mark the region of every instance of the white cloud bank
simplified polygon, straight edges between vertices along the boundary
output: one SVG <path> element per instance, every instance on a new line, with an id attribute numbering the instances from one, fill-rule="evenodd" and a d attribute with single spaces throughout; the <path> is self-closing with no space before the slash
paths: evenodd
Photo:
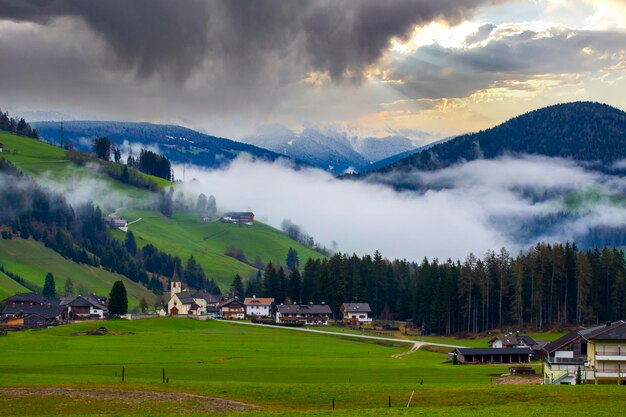
<path id="1" fill-rule="evenodd" d="M 378 250 L 387 258 L 404 258 L 418 261 L 425 256 L 431 257 L 461 259 L 471 252 L 481 254 L 488 250 L 505 246 L 512 250 L 523 249 L 528 242 L 517 242 L 510 232 L 524 221 L 539 215 L 558 212 L 562 207 L 561 196 L 573 190 L 594 190 L 602 194 L 622 193 L 626 186 L 622 177 L 610 177 L 588 171 L 567 160 L 538 157 L 506 157 L 494 161 L 480 160 L 435 172 L 404 174 L 403 180 L 433 187 L 424 193 L 398 192 L 387 186 L 359 181 L 338 180 L 327 173 L 314 169 L 293 170 L 286 162 L 266 163 L 240 157 L 226 168 L 215 172 L 187 166 L 187 178 L 196 178 L 183 185 L 190 191 L 215 195 L 220 210 L 252 210 L 260 220 L 279 228 L 283 219 L 290 219 L 328 248 L 336 241 L 341 251 L 363 255 Z M 603 199 L 584 209 L 585 213 L 540 239 L 548 241 L 571 240 L 591 226 L 620 226 L 626 224 L 626 209 Z"/>

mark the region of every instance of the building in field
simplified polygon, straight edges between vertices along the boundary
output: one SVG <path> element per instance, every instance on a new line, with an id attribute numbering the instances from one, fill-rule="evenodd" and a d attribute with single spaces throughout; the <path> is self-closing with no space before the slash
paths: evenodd
<path id="1" fill-rule="evenodd" d="M 4 144 L 0 143 L 0 153 L 4 152 L 3 151 L 3 145 Z"/>
<path id="2" fill-rule="evenodd" d="M 128 221 L 119 217 L 119 216 L 112 214 L 110 214 L 104 218 L 104 222 L 112 228 L 127 228 L 128 224 Z"/>
<path id="3" fill-rule="evenodd" d="M 453 355 L 455 355 L 459 364 L 474 364 L 515 363 L 517 364 L 530 363 L 533 357 L 533 351 L 528 347 L 518 347 L 516 348 L 458 348 L 454 350 Z"/>
<path id="4" fill-rule="evenodd" d="M 170 292 L 171 296 L 168 302 L 167 315 L 190 315 L 199 316 L 206 315 L 215 316 L 217 306 L 222 301 L 222 297 L 208 293 L 202 290 L 192 294 L 186 289 L 182 290 L 182 283 L 179 281 L 172 281 Z"/>
<path id="5" fill-rule="evenodd" d="M 302 323 L 305 325 L 328 325 L 328 321 L 332 316 L 332 311 L 329 306 L 324 304 L 318 305 L 301 305 L 294 304 L 290 305 L 280 305 L 276 307 L 276 323 Z"/>
<path id="6" fill-rule="evenodd" d="M 368 303 L 343 303 L 340 309 L 343 317 L 342 321 L 349 324 L 356 325 L 368 324 L 372 322 L 372 318 L 370 317 L 371 309 Z"/>
<path id="7" fill-rule="evenodd" d="M 232 298 L 222 302 L 219 306 L 222 318 L 224 319 L 237 320 L 241 320 L 245 319 L 245 306 L 242 302 L 235 298 Z"/>
<path id="8" fill-rule="evenodd" d="M 552 342 L 544 347 L 544 384 L 575 384 L 579 383 L 594 384 L 626 384 L 626 321 L 620 320 L 589 328 L 575 330 Z"/>
<path id="9" fill-rule="evenodd" d="M 226 223 L 238 224 L 243 225 L 253 225 L 254 221 L 254 213 L 250 212 L 226 212 L 219 220 Z"/>
<path id="10" fill-rule="evenodd" d="M 530 347 L 531 349 L 539 343 L 529 335 L 523 335 L 518 332 L 514 333 L 510 332 L 503 335 L 492 338 L 488 343 L 493 348 L 505 348 L 526 347 Z"/>
<path id="11" fill-rule="evenodd" d="M 101 300 L 93 296 L 89 295 L 87 296 L 71 296 L 62 298 L 59 304 L 63 310 L 62 316 L 63 320 L 72 321 L 94 320 L 103 319 L 109 316 L 107 307 L 102 304 Z"/>
<path id="12" fill-rule="evenodd" d="M 245 298 L 244 302 L 245 308 L 245 313 L 247 317 L 271 317 L 272 313 L 272 309 L 274 304 L 275 298 L 258 298 L 255 296 L 251 297 Z"/>

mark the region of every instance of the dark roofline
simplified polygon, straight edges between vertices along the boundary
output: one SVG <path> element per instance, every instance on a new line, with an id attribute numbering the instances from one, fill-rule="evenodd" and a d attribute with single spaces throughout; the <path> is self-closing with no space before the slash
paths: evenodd
<path id="1" fill-rule="evenodd" d="M 533 354 L 533 350 L 529 347 L 520 347 L 516 348 L 458 348 L 454 351 L 463 355 L 499 355 L 522 354 Z"/>

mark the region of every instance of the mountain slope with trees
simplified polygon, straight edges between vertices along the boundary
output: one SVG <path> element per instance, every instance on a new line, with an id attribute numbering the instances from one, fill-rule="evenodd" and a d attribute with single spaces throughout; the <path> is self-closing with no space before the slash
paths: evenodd
<path id="1" fill-rule="evenodd" d="M 546 107 L 521 115 L 490 129 L 460 136 L 441 144 L 434 146 L 427 151 L 412 155 L 371 173 L 382 173 L 399 170 L 406 171 L 415 169 L 432 171 L 460 163 L 477 159 L 492 159 L 508 154 L 526 154 L 565 158 L 597 164 L 599 169 L 610 170 L 615 162 L 626 157 L 626 113 L 616 108 L 604 104 L 589 102 L 573 102 Z"/>
<path id="2" fill-rule="evenodd" d="M 273 161 L 284 156 L 280 154 L 255 146 L 201 133 L 181 126 L 134 122 L 88 121 L 67 121 L 65 122 L 35 122 L 31 124 L 38 129 L 41 138 L 51 143 L 67 146 L 69 142 L 77 149 L 88 150 L 91 145 L 91 139 L 97 137 L 108 137 L 117 147 L 122 147 L 125 140 L 129 144 L 149 149 L 157 145 L 160 153 L 172 161 L 180 163 L 187 163 L 210 168 L 217 168 L 225 165 L 236 158 L 241 153 L 247 153 L 261 160 Z"/>

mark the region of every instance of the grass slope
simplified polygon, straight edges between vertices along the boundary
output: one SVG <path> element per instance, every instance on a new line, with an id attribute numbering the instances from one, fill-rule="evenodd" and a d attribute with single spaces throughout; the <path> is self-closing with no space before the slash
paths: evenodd
<path id="1" fill-rule="evenodd" d="M 508 369 L 502 365 L 452 366 L 444 354 L 420 350 L 401 359 L 392 357 L 408 347 L 392 344 L 350 339 L 345 337 L 305 333 L 291 330 L 254 327 L 216 321 L 201 322 L 188 319 L 166 318 L 135 321 L 88 322 L 37 331 L 16 332 L 0 338 L 0 416 L 39 414 L 44 410 L 51 415 L 74 414 L 181 415 L 185 410 L 184 405 L 163 403 L 157 412 L 148 404 L 118 401 L 92 401 L 87 409 L 81 400 L 34 394 L 17 399 L 5 390 L 10 387 L 52 387 L 182 392 L 212 396 L 256 404 L 260 409 L 250 415 L 357 415 L 361 416 L 430 415 L 584 415 L 590 404 L 594 404 L 593 415 L 620 415 L 626 402 L 622 386 L 512 386 L 492 385 L 491 380 Z M 105 325 L 109 332 L 102 336 L 80 336 L 85 332 Z M 411 409 L 405 409 L 411 391 L 415 391 Z M 161 382 L 163 367 L 169 379 L 168 385 Z M 388 396 L 392 397 L 393 410 L 388 409 Z M 122 365 L 125 369 L 125 383 L 121 382 Z M 333 399 L 338 410 L 331 413 Z"/>
<path id="2" fill-rule="evenodd" d="M 252 226 L 243 226 L 223 223 L 218 221 L 212 222 L 203 222 L 199 216 L 188 214 L 176 214 L 169 220 L 159 213 L 151 211 L 131 211 L 125 210 L 120 213 L 131 221 L 141 218 L 142 220 L 129 226 L 129 230 L 133 231 L 140 247 L 150 243 L 163 251 L 178 256 L 185 262 L 191 254 L 200 263 L 210 279 L 214 279 L 224 288 L 228 288 L 237 273 L 245 280 L 254 268 L 231 257 L 225 256 L 224 253 L 229 246 L 233 245 L 243 250 L 248 260 L 252 262 L 259 255 L 264 263 L 271 261 L 285 265 L 288 249 L 291 247 L 297 251 L 302 265 L 309 258 L 317 259 L 324 256 L 296 242 L 283 233 L 258 221 Z M 118 238 L 124 239 L 124 232 L 116 232 Z"/>
<path id="3" fill-rule="evenodd" d="M 0 271 L 0 300 L 1 300 L 19 293 L 29 292 L 29 290 L 6 275 Z"/>
<path id="4" fill-rule="evenodd" d="M 88 292 L 104 296 L 108 296 L 114 281 L 122 280 L 127 290 L 129 299 L 129 308 L 137 306 L 142 295 L 152 306 L 156 301 L 156 296 L 144 287 L 118 274 L 85 265 L 79 264 L 64 258 L 39 242 L 14 238 L 10 240 L 0 240 L 0 265 L 4 265 L 5 269 L 19 275 L 28 282 L 43 288 L 46 274 L 50 272 L 54 275 L 57 292 L 62 292 L 67 277 L 71 277 L 76 291 L 81 283 Z M 0 292 L 5 289 L 0 279 Z"/>

